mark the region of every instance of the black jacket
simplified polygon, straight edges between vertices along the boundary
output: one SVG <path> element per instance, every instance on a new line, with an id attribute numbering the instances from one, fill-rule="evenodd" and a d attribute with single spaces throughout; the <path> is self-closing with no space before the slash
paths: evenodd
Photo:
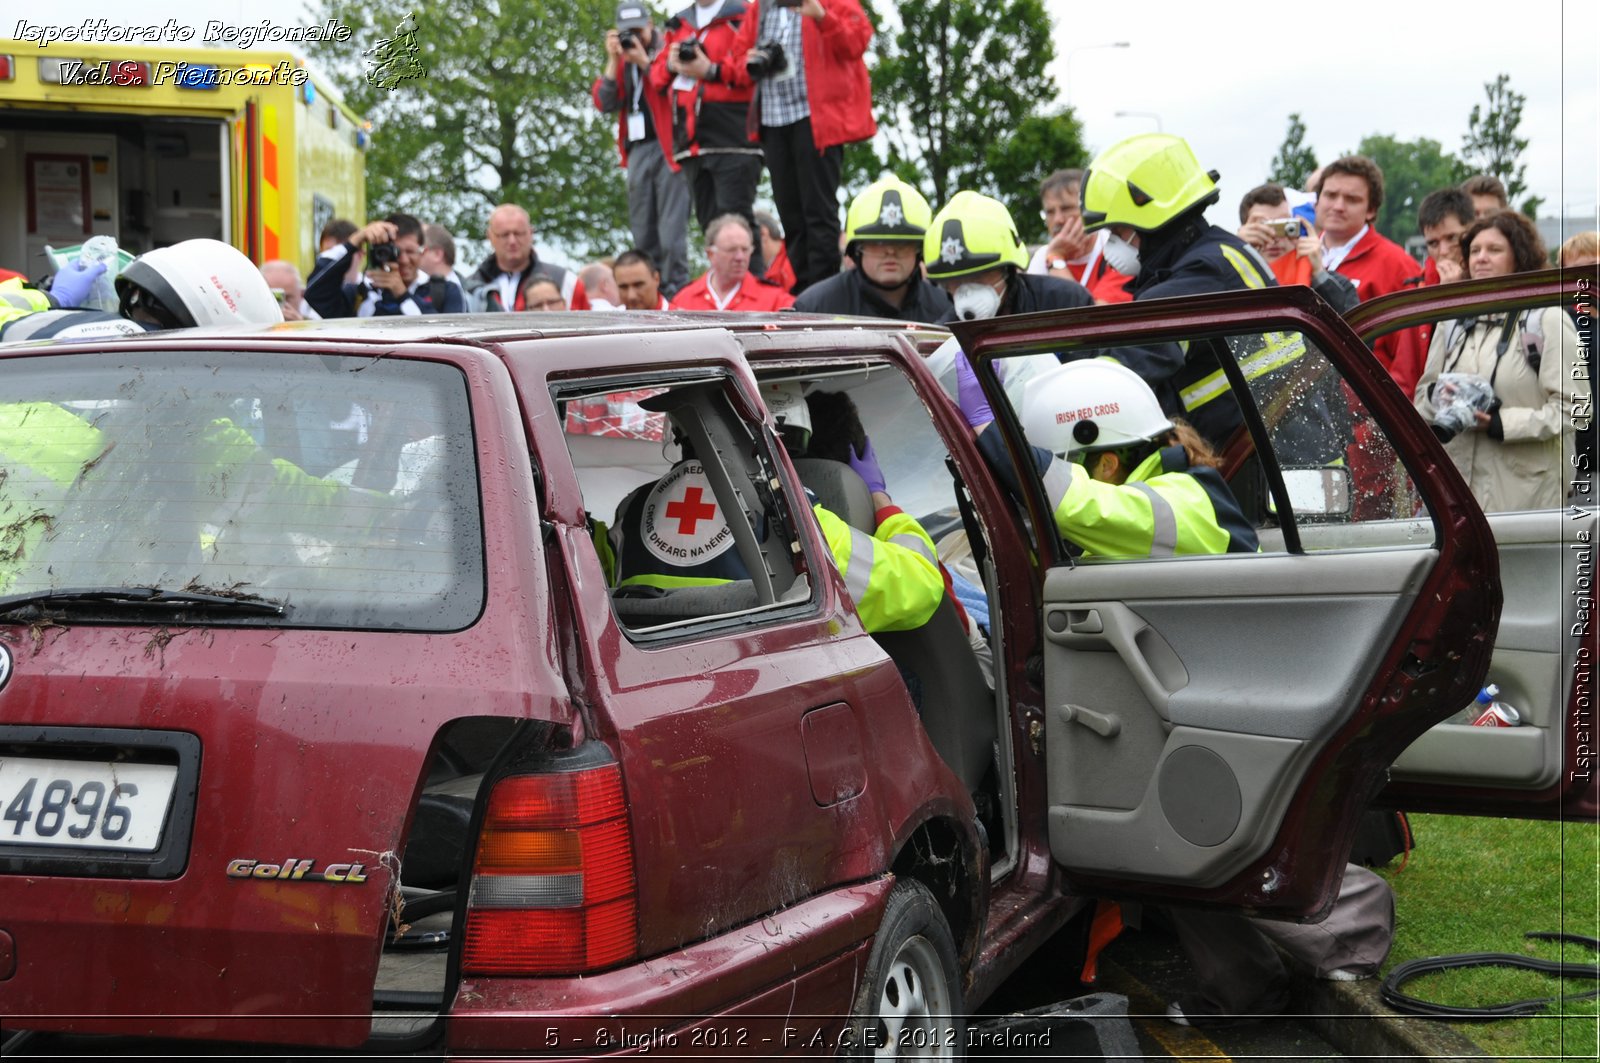
<path id="1" fill-rule="evenodd" d="M 867 316 L 910 322 L 937 322 L 950 319 L 951 300 L 944 290 L 923 278 L 916 277 L 900 308 L 895 308 L 883 300 L 879 289 L 875 288 L 860 275 L 859 269 L 852 269 L 815 283 L 797 297 L 791 309 L 801 312 Z"/>
<path id="2" fill-rule="evenodd" d="M 458 285 L 449 279 L 436 281 L 419 274 L 419 283 L 400 300 L 372 286 L 363 277 L 357 284 L 344 284 L 343 279 L 356 248 L 346 241 L 342 254 L 335 255 L 326 253 L 317 259 L 311 276 L 305 286 L 304 297 L 307 304 L 323 318 L 361 317 L 361 306 L 369 300 L 377 300 L 371 316 L 401 316 L 406 314 L 405 302 L 413 302 L 420 314 L 459 313 L 466 310 L 465 296 Z"/>

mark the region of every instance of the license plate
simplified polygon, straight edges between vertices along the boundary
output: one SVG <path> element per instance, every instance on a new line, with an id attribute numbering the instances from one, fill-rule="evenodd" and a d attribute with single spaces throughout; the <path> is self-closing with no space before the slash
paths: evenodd
<path id="1" fill-rule="evenodd" d="M 0 845 L 89 848 L 149 853 L 159 848 L 179 769 L 171 765 L 57 759 L 0 757 Z"/>

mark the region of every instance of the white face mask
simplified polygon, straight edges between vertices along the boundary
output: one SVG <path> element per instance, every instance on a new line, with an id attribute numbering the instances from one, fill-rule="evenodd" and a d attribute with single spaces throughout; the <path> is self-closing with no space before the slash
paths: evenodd
<path id="1" fill-rule="evenodd" d="M 978 283 L 966 283 L 959 286 L 953 296 L 954 308 L 958 317 L 963 320 L 978 320 L 991 318 L 997 314 L 1001 301 L 1001 295 L 990 285 Z"/>
<path id="2" fill-rule="evenodd" d="M 1139 250 L 1113 232 L 1108 238 L 1102 252 L 1103 258 L 1110 267 L 1117 272 L 1135 278 L 1141 270 Z"/>

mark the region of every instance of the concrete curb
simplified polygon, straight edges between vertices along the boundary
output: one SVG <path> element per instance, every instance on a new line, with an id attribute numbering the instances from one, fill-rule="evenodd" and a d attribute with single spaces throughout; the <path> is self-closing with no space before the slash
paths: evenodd
<path id="1" fill-rule="evenodd" d="M 1491 1057 L 1445 1021 L 1398 1014 L 1382 1003 L 1380 992 L 1381 979 L 1376 977 L 1347 983 L 1299 976 L 1294 983 L 1292 1009 L 1325 1040 L 1347 1056 L 1368 1060 L 1387 1061 L 1409 1060 L 1480 1061 Z"/>

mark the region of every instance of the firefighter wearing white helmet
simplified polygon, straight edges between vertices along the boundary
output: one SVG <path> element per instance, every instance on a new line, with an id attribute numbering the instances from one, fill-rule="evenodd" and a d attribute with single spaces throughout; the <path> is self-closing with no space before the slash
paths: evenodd
<path id="1" fill-rule="evenodd" d="M 280 323 L 284 318 L 265 279 L 245 255 L 230 245 L 214 239 L 192 239 L 140 255 L 114 280 L 119 299 L 119 313 L 75 309 L 65 302 L 34 290 L 7 290 L 0 305 L 0 340 L 88 338 L 195 326 Z"/>
<path id="2" fill-rule="evenodd" d="M 925 234 L 932 218 L 931 206 L 916 188 L 891 174 L 880 179 L 856 196 L 846 213 L 845 251 L 856 267 L 812 285 L 798 296 L 793 306 L 795 311 L 869 316 L 904 321 L 938 322 L 950 314 L 951 301 L 943 289 L 925 279 L 919 270 Z"/>
<path id="3" fill-rule="evenodd" d="M 670 589 L 693 586 L 712 586 L 749 578 L 702 462 L 691 454 L 655 483 L 642 486 L 623 500 L 617 511 L 621 542 L 613 567 L 618 585 Z M 938 608 L 946 591 L 933 542 L 919 522 L 893 505 L 869 438 L 862 453 L 851 445 L 848 464 L 865 482 L 872 497 L 877 527 L 872 535 L 856 529 L 828 509 L 813 502 L 813 513 L 867 632 L 907 630 L 922 626 Z M 801 382 L 763 383 L 761 392 L 787 450 L 802 457 L 811 439 L 811 416 Z M 596 545 L 605 553 L 609 547 L 597 536 Z"/>
<path id="4" fill-rule="evenodd" d="M 1066 364 L 1035 380 L 1023 400 L 1021 422 L 1059 532 L 1088 556 L 1125 558 L 1257 551 L 1257 537 L 1217 469 L 1218 457 L 1187 424 L 1168 418 L 1147 383 L 1126 367 L 1108 359 L 1087 359 Z M 991 424 L 979 424 L 978 445 L 988 459 L 1003 474 L 1011 468 L 999 431 Z M 970 423 L 988 415 L 964 393 L 962 407 Z"/>
<path id="5" fill-rule="evenodd" d="M 928 278 L 950 293 L 954 307 L 944 320 L 977 320 L 1002 315 L 1093 305 L 1088 292 L 1075 282 L 1054 277 L 1025 273 L 1030 257 L 1008 209 L 997 200 L 969 190 L 958 192 L 934 217 L 925 237 L 923 254 Z"/>

